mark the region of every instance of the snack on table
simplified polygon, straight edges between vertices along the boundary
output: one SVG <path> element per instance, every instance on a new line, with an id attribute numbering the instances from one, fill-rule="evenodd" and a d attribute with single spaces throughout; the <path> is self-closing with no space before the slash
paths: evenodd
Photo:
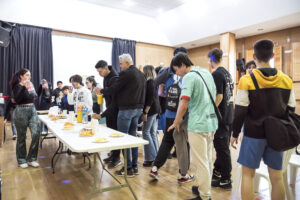
<path id="1" fill-rule="evenodd" d="M 62 119 L 66 119 L 67 117 L 67 116 L 63 114 L 59 114 L 58 116 L 57 114 L 57 118 Z"/>
<path id="2" fill-rule="evenodd" d="M 60 120 L 58 118 L 54 116 L 51 120 L 53 121 Z"/>
<path id="3" fill-rule="evenodd" d="M 74 123 L 70 122 L 66 122 L 65 121 L 64 126 L 74 126 Z"/>
<path id="4" fill-rule="evenodd" d="M 51 114 L 49 114 L 48 117 L 51 118 L 55 117 L 55 115 Z"/>
<path id="5" fill-rule="evenodd" d="M 93 133 L 91 128 L 86 128 L 82 129 L 82 131 L 80 133 L 81 138 L 82 137 L 88 136 L 92 136 L 95 134 Z"/>
<path id="6" fill-rule="evenodd" d="M 121 133 L 120 133 L 111 133 L 110 136 L 113 137 L 121 137 L 125 135 Z"/>
<path id="7" fill-rule="evenodd" d="M 108 142 L 107 138 L 97 138 L 93 141 L 96 143 L 103 143 Z"/>
<path id="8" fill-rule="evenodd" d="M 70 130 L 74 129 L 74 126 L 64 126 L 64 128 L 62 129 L 66 130 Z"/>

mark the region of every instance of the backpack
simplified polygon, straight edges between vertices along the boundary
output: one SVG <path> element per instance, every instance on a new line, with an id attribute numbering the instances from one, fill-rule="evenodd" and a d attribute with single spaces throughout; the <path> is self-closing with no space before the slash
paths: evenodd
<path id="1" fill-rule="evenodd" d="M 178 75 L 174 75 L 173 77 L 174 81 L 172 85 L 167 88 L 166 101 L 166 108 L 171 111 L 176 112 L 179 105 L 179 100 L 181 93 L 181 88 L 180 77 Z"/>

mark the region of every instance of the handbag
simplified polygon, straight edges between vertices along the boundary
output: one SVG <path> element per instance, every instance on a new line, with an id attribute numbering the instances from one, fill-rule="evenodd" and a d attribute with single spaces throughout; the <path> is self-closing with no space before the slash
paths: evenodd
<path id="1" fill-rule="evenodd" d="M 206 82 L 202 76 L 198 71 L 190 71 L 193 72 L 197 73 L 200 76 L 204 83 L 206 87 L 210 97 L 210 99 L 214 107 L 214 110 L 217 116 L 219 122 L 221 122 L 226 130 L 229 131 L 229 126 L 224 123 L 222 117 L 222 116 L 217 106 L 216 105 L 211 93 L 206 83 Z"/>
<path id="2" fill-rule="evenodd" d="M 263 121 L 263 126 L 268 146 L 279 152 L 285 151 L 293 148 L 297 146 L 300 142 L 300 116 L 294 112 L 288 111 L 288 115 L 285 119 L 276 117 L 274 116 L 267 116 Z M 250 73 L 251 78 L 254 84 L 256 90 L 260 90 L 256 79 L 253 73 Z"/>

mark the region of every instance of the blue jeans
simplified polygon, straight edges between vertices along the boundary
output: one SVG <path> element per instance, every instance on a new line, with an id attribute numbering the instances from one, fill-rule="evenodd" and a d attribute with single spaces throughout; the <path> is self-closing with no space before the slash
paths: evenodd
<path id="1" fill-rule="evenodd" d="M 148 117 L 146 122 L 144 123 L 143 130 L 143 139 L 147 140 L 149 143 L 149 144 L 144 146 L 145 156 L 145 161 L 154 161 L 156 157 L 158 150 L 157 135 L 156 131 L 157 129 L 157 119 L 156 121 L 157 114 L 155 114 Z"/>
<path id="2" fill-rule="evenodd" d="M 119 110 L 118 115 L 117 123 L 118 131 L 128 134 L 132 136 L 136 136 L 136 131 L 138 123 L 139 117 L 140 117 L 142 113 L 142 109 L 130 109 L 126 110 Z M 127 149 L 127 168 L 130 169 L 133 167 L 136 167 L 138 163 L 138 148 L 130 148 L 132 149 Z M 132 160 L 131 157 L 131 153 L 132 155 Z"/>

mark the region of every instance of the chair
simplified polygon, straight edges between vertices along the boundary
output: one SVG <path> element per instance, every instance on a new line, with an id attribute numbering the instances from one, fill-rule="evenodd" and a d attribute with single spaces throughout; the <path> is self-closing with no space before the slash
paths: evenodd
<path id="1" fill-rule="evenodd" d="M 296 184 L 296 180 L 298 168 L 300 168 L 300 156 L 296 154 L 293 154 L 291 157 L 290 161 L 289 162 L 290 178 L 290 184 L 294 184 L 294 185 Z"/>
<path id="2" fill-rule="evenodd" d="M 254 192 L 258 192 L 259 190 L 259 188 L 260 178 L 264 178 L 268 181 L 269 185 L 270 197 L 271 195 L 271 188 L 272 190 L 270 179 L 269 180 L 268 168 L 262 161 L 260 164 L 260 168 L 256 170 L 256 173 L 254 179 Z M 295 150 L 294 148 L 284 152 L 283 159 L 283 176 L 284 184 L 286 192 L 286 196 L 288 200 L 290 200 L 290 195 L 288 182 L 287 173 L 287 167 L 288 165 L 292 154 Z"/>

